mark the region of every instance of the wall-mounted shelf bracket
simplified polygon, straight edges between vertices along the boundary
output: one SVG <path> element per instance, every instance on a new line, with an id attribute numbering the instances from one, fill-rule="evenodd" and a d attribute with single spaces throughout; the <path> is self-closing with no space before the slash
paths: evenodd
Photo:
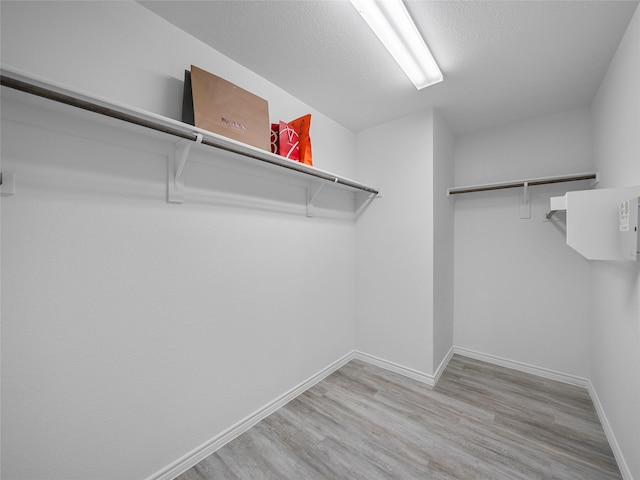
<path id="1" fill-rule="evenodd" d="M 15 174 L 13 173 L 0 172 L 0 192 L 3 196 L 14 195 L 15 193 Z"/>
<path id="2" fill-rule="evenodd" d="M 360 216 L 367 208 L 373 201 L 375 199 L 382 198 L 382 196 L 378 194 L 371 193 L 365 196 L 363 195 L 358 195 L 356 198 L 356 206 L 355 219 L 359 218 Z"/>
<path id="3" fill-rule="evenodd" d="M 324 186 L 326 182 L 315 182 L 311 181 L 313 182 L 309 182 L 309 186 L 307 188 L 307 217 L 313 217 L 314 213 L 314 207 L 313 202 Z"/>
<path id="4" fill-rule="evenodd" d="M 190 150 L 193 145 L 202 143 L 203 135 L 195 132 L 196 140 L 183 139 L 176 142 L 173 156 L 169 158 L 168 165 L 168 202 L 173 203 L 184 203 L 184 181 L 183 176 L 186 163 Z"/>
<path id="5" fill-rule="evenodd" d="M 552 217 L 559 212 L 564 211 L 566 212 L 566 207 L 567 199 L 566 194 L 564 196 L 554 197 L 550 197 L 550 211 L 546 215 L 546 220 L 551 220 Z"/>
<path id="6" fill-rule="evenodd" d="M 529 188 L 529 183 L 525 180 L 523 187 L 523 191 L 519 207 L 520 211 L 520 219 L 529 219 L 531 216 L 531 210 Z"/>

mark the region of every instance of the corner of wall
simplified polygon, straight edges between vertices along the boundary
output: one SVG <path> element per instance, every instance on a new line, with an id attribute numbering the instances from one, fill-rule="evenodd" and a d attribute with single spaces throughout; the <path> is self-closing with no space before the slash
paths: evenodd
<path id="1" fill-rule="evenodd" d="M 453 346 L 454 314 L 454 206 L 453 199 L 447 195 L 447 188 L 454 185 L 454 160 L 453 155 L 454 135 L 439 111 L 435 110 L 433 114 L 433 258 L 433 286 L 434 292 L 433 315 L 433 362 L 434 374 L 438 371 L 437 366 L 442 364 L 447 358 Z"/>

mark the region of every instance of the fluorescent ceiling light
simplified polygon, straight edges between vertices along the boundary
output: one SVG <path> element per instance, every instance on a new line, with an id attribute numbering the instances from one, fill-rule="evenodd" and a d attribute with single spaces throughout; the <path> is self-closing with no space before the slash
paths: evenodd
<path id="1" fill-rule="evenodd" d="M 442 81 L 443 75 L 418 30 L 401 0 L 350 0 L 353 5 L 414 84 L 418 90 Z"/>

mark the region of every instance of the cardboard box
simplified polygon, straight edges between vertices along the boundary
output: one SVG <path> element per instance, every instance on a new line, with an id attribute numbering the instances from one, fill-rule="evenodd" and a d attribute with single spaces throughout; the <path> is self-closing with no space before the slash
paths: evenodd
<path id="1" fill-rule="evenodd" d="M 183 100 L 183 120 L 205 130 L 266 150 L 270 152 L 270 127 L 268 107 L 267 101 L 221 78 L 192 65 L 190 75 L 185 72 L 185 92 Z M 190 115 L 188 94 L 190 89 L 192 97 L 192 116 Z"/>

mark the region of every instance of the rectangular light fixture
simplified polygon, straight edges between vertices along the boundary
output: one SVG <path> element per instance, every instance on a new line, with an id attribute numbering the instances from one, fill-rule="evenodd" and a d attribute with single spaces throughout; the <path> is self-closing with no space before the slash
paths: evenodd
<path id="1" fill-rule="evenodd" d="M 350 0 L 352 4 L 374 32 L 418 90 L 443 81 L 443 76 L 429 49 L 410 16 L 402 0 Z"/>

